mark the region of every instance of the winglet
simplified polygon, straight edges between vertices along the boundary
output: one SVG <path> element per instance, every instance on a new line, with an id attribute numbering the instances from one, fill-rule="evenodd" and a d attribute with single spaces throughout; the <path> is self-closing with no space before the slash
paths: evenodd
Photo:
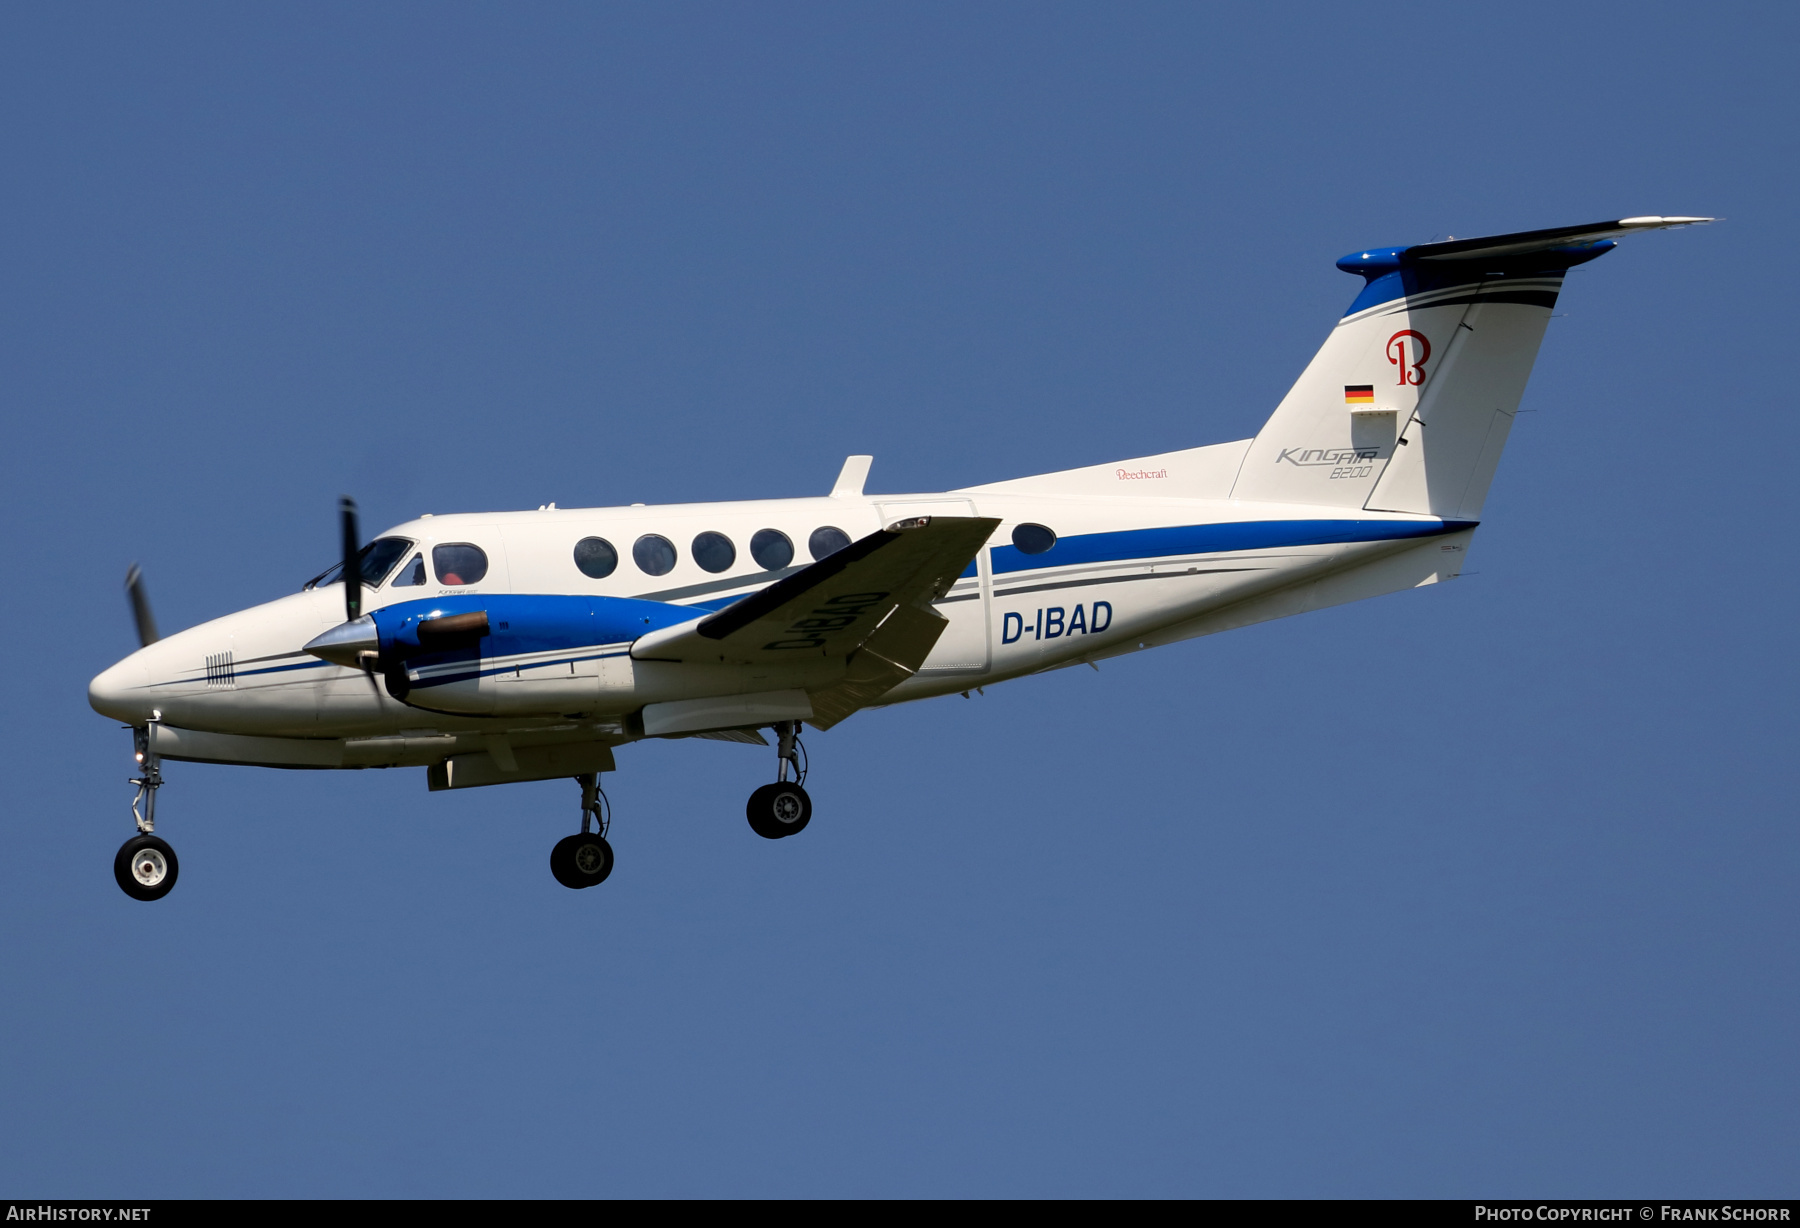
<path id="1" fill-rule="evenodd" d="M 831 498 L 853 498 L 862 496 L 865 483 L 872 464 L 873 457 L 868 455 L 854 455 L 847 457 L 830 493 Z"/>

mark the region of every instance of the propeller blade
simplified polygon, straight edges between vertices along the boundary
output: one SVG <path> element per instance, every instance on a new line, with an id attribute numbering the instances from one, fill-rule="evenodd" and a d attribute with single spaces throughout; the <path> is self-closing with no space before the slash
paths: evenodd
<path id="1" fill-rule="evenodd" d="M 377 678 L 376 671 L 379 667 L 379 654 L 372 652 L 361 652 L 359 656 L 359 663 L 379 707 L 383 688 Z"/>
<path id="2" fill-rule="evenodd" d="M 146 647 L 161 639 L 144 589 L 141 570 L 135 562 L 129 568 L 125 581 L 125 585 L 132 609 L 135 625 L 141 646 Z"/>
<path id="3" fill-rule="evenodd" d="M 362 589 L 358 556 L 360 549 L 356 503 L 346 495 L 341 498 L 340 507 L 343 557 L 342 576 L 345 589 L 346 621 L 352 621 L 361 616 Z"/>

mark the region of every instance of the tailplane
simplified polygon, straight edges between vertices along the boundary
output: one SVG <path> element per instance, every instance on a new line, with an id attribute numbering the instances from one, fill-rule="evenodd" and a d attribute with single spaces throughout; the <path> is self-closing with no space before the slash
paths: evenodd
<path id="1" fill-rule="evenodd" d="M 1355 253 L 1338 261 L 1338 268 L 1364 276 L 1365 287 L 1247 450 L 1230 496 L 1235 499 L 1379 510 L 1472 520 L 1478 517 L 1567 269 L 1604 255 L 1621 235 L 1711 221 L 1687 217 L 1639 217 L 1586 225 Z"/>

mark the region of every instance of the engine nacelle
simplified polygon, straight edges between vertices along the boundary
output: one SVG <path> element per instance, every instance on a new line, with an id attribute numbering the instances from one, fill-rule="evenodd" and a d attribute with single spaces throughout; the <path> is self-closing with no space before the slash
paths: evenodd
<path id="1" fill-rule="evenodd" d="M 382 674 L 390 695 L 417 708 L 474 715 L 545 715 L 593 711 L 602 706 L 606 659 L 627 656 L 631 642 L 646 632 L 691 620 L 711 611 L 628 598 L 551 595 L 468 594 L 395 603 L 334 628 L 305 646 L 307 651 L 324 659 Z M 629 690 L 630 670 L 614 672 Z"/>

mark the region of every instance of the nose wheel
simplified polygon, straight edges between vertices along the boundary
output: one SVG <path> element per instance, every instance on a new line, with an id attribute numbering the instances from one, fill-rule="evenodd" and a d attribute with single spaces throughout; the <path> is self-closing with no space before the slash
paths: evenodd
<path id="1" fill-rule="evenodd" d="M 610 875 L 614 864 L 614 853 L 604 835 L 610 826 L 610 808 L 604 793 L 598 788 L 598 773 L 587 773 L 574 778 L 582 788 L 582 832 L 559 840 L 550 854 L 550 870 L 558 882 L 571 889 L 582 889 L 598 885 Z"/>
<path id="2" fill-rule="evenodd" d="M 778 737 L 778 781 L 755 789 L 748 801 L 746 811 L 751 830 L 767 839 L 781 839 L 803 830 L 812 817 L 812 804 L 803 784 L 807 772 L 805 751 L 797 736 L 799 722 L 783 722 L 774 727 Z"/>

